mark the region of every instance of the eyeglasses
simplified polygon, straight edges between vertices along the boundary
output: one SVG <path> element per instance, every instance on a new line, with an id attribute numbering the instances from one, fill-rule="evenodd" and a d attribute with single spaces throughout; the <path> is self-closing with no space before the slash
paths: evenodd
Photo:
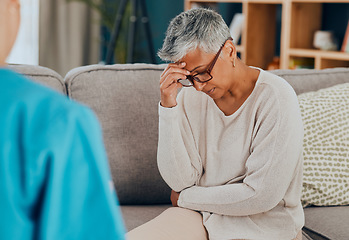
<path id="1" fill-rule="evenodd" d="M 192 75 L 188 75 L 187 74 L 186 79 L 179 79 L 178 82 L 182 84 L 183 87 L 190 87 L 194 85 L 194 79 L 196 82 L 203 83 L 210 81 L 213 78 L 211 74 L 211 72 L 222 50 L 227 40 L 233 40 L 230 36 L 222 45 L 207 69 L 205 71 Z"/>

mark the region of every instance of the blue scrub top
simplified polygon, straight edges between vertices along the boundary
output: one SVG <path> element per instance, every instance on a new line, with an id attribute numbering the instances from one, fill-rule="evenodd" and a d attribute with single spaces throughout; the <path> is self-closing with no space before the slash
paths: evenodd
<path id="1" fill-rule="evenodd" d="M 111 186 L 111 177 L 101 134 L 101 129 L 92 111 L 56 92 L 40 85 L 36 84 L 20 75 L 5 69 L 0 69 L 0 239 L 46 239 L 51 240 L 76 239 L 98 239 L 109 240 L 124 239 L 124 227 L 118 206 L 116 195 Z"/>

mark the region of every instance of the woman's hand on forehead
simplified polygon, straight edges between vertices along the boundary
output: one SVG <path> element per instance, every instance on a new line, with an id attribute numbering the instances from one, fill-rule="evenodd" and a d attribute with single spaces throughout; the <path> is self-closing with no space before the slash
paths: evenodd
<path id="1" fill-rule="evenodd" d="M 172 63 L 168 64 L 168 65 L 163 72 L 160 77 L 160 88 L 161 100 L 160 104 L 164 107 L 168 107 L 169 108 L 173 107 L 177 105 L 176 99 L 177 95 L 177 90 L 183 86 L 178 82 L 178 79 L 186 79 L 186 76 L 190 74 L 190 72 L 183 68 L 187 65 L 184 61 L 179 63 Z"/>

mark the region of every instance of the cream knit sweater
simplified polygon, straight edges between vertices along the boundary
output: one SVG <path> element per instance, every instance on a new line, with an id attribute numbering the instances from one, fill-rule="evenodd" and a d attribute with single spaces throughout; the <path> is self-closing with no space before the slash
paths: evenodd
<path id="1" fill-rule="evenodd" d="M 303 127 L 297 97 L 292 88 L 284 79 L 260 69 L 260 74 L 253 91 L 241 107 L 233 115 L 225 116 L 210 97 L 192 88 L 183 88 L 177 97 L 178 106 L 171 108 L 165 108 L 159 105 L 159 126 L 158 167 L 163 178 L 172 189 L 180 193 L 178 206 L 199 211 L 203 214 L 203 223 L 209 234 L 209 238 L 215 240 L 238 239 L 249 239 L 260 240 L 264 239 L 289 240 L 294 239 L 304 223 L 304 215 L 300 200 L 302 183 L 302 162 Z"/>

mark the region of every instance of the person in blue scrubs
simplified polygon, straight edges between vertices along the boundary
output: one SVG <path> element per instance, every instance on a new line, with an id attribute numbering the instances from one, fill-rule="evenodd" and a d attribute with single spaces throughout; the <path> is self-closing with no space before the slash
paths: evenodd
<path id="1" fill-rule="evenodd" d="M 18 74 L 4 68 L 6 58 L 15 40 L 18 28 L 20 7 L 19 0 L 0 0 L 0 239 L 47 239 L 51 240 L 74 239 L 94 239 L 113 240 L 124 239 L 124 227 L 120 212 L 116 195 L 111 183 L 111 177 L 98 121 L 90 109 L 68 99 L 64 96 L 35 83 Z"/>

